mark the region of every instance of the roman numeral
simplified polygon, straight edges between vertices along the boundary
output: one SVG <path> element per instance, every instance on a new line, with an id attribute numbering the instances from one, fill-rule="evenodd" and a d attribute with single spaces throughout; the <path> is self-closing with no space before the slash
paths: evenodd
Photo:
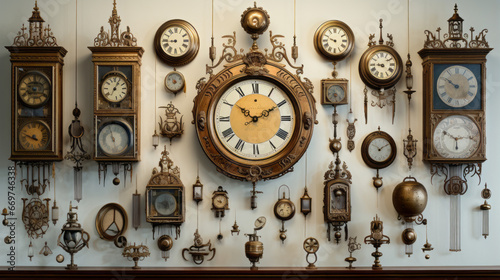
<path id="1" fill-rule="evenodd" d="M 226 138 L 229 136 L 234 134 L 233 130 L 231 129 L 233 128 L 230 128 L 226 129 L 226 130 L 222 132 L 223 137 Z"/>
<path id="2" fill-rule="evenodd" d="M 272 88 L 268 95 L 268 97 L 270 97 L 274 89 L 275 88 Z"/>
<path id="3" fill-rule="evenodd" d="M 259 153 L 259 148 L 257 144 L 253 144 L 253 153 L 254 155 L 258 155 Z"/>
<path id="4" fill-rule="evenodd" d="M 281 121 L 291 121 L 291 116 L 281 116 Z"/>
<path id="5" fill-rule="evenodd" d="M 285 140 L 287 138 L 288 134 L 289 133 L 280 128 L 277 133 L 276 135 L 282 139 L 283 140 Z"/>
<path id="6" fill-rule="evenodd" d="M 242 152 L 245 142 L 243 140 L 239 139 L 235 147 L 235 149 L 240 150 L 238 151 Z"/>
<path id="7" fill-rule="evenodd" d="M 241 88 L 239 87 L 235 89 L 238 93 L 240 96 L 240 97 L 244 97 L 245 95 Z"/>
<path id="8" fill-rule="evenodd" d="M 252 93 L 254 94 L 258 94 L 259 92 L 259 84 L 255 83 L 253 83 L 252 86 Z"/>
<path id="9" fill-rule="evenodd" d="M 284 100 L 277 104 L 278 106 L 279 107 L 284 106 L 282 105 L 286 104 L 286 100 Z"/>
<path id="10" fill-rule="evenodd" d="M 235 104 L 231 104 L 224 100 L 223 103 L 224 104 L 229 105 L 227 106 L 233 107 L 234 105 Z"/>
<path id="11" fill-rule="evenodd" d="M 273 150 L 276 150 L 276 148 L 274 144 L 269 140 L 269 144 L 270 144 Z"/>
<path id="12" fill-rule="evenodd" d="M 221 117 L 220 116 L 219 121 L 224 122 L 229 122 L 229 116 L 224 116 L 226 117 Z"/>

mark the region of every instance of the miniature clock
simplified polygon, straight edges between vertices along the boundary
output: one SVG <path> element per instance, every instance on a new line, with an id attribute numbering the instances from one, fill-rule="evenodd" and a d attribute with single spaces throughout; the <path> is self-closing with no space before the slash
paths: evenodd
<path id="1" fill-rule="evenodd" d="M 169 72 L 166 76 L 164 81 L 165 87 L 167 90 L 175 94 L 182 91 L 185 91 L 186 85 L 185 83 L 185 79 L 182 73 L 174 69 L 174 71 Z"/>
<path id="2" fill-rule="evenodd" d="M 197 55 L 199 48 L 199 37 L 197 31 L 191 24 L 186 21 L 177 19 L 166 22 L 159 27 L 155 35 L 154 44 L 157 56 L 170 66 L 178 66 L 186 64 L 192 61 Z"/>
<path id="3" fill-rule="evenodd" d="M 370 167 L 377 170 L 377 174 L 376 177 L 373 177 L 373 184 L 376 189 L 380 188 L 383 184 L 382 177 L 379 176 L 379 170 L 388 167 L 394 161 L 397 152 L 396 147 L 395 141 L 387 132 L 381 131 L 379 126 L 379 129 L 369 134 L 364 140 L 361 147 L 361 153 L 363 161 Z"/>
<path id="4" fill-rule="evenodd" d="M 185 193 L 183 184 L 180 178 L 180 171 L 178 167 L 174 167 L 173 161 L 168 157 L 168 153 L 165 146 L 162 156 L 159 163 L 160 170 L 154 168 L 150 179 L 146 188 L 146 221 L 153 224 L 153 233 L 156 226 L 176 226 L 178 236 L 180 233 L 180 225 L 184 222 L 185 216 Z"/>
<path id="5" fill-rule="evenodd" d="M 212 206 L 211 210 L 216 210 L 214 211 L 216 219 L 217 218 L 221 218 L 225 216 L 225 210 L 229 210 L 228 197 L 228 193 L 221 187 L 223 186 L 219 186 L 217 190 L 213 192 L 212 199 Z"/>
<path id="6" fill-rule="evenodd" d="M 321 102 L 324 105 L 339 105 L 348 104 L 348 80 L 344 79 L 323 79 L 321 82 L 322 89 Z"/>
<path id="7" fill-rule="evenodd" d="M 287 185 L 283 185 L 278 188 L 278 195 L 280 192 L 282 187 L 286 187 L 288 190 L 288 198 L 285 192 L 283 192 L 283 196 L 275 203 L 274 208 L 274 213 L 277 218 L 282 221 L 282 228 L 280 229 L 280 233 L 279 237 L 283 244 L 286 237 L 286 231 L 287 231 L 284 227 L 284 222 L 294 217 L 295 213 L 295 207 L 294 203 L 290 199 L 290 191 Z"/>
<path id="8" fill-rule="evenodd" d="M 64 60 L 67 50 L 57 44 L 56 38 L 52 34 L 50 27 L 44 27 L 44 21 L 41 16 L 36 2 L 32 14 L 28 21 L 29 29 L 23 27 L 14 40 L 13 45 L 6 47 L 10 53 L 12 79 L 11 90 L 12 109 L 11 114 L 12 125 L 11 144 L 11 155 L 10 160 L 27 162 L 40 161 L 59 161 L 63 159 L 62 150 L 62 138 L 63 70 Z"/>
<path id="9" fill-rule="evenodd" d="M 130 31 L 129 26 L 125 32 L 118 33 L 121 20 L 117 13 L 116 3 L 114 1 L 112 15 L 109 20 L 111 29 L 108 33 L 103 26 L 94 41 L 94 46 L 90 47 L 94 69 L 94 150 L 93 159 L 99 163 L 99 180 L 102 172 L 104 172 L 104 183 L 108 164 L 113 166 L 113 172 L 117 177 L 122 164 L 125 173 L 132 170 L 132 162 L 140 161 L 140 110 L 141 88 L 141 75 L 140 70 L 142 56 L 145 50 L 137 45 L 137 40 Z M 120 180 L 116 177 L 113 181 L 115 185 L 119 184 Z"/>

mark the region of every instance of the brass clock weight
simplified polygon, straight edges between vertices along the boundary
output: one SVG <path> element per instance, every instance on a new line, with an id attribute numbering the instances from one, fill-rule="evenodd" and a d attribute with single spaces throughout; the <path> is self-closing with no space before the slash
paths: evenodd
<path id="1" fill-rule="evenodd" d="M 106 32 L 102 26 L 94 42 L 94 46 L 90 47 L 94 69 L 94 150 L 93 159 L 99 163 L 99 179 L 101 183 L 101 173 L 103 173 L 103 181 L 105 186 L 107 169 L 110 164 L 112 167 L 112 171 L 115 176 L 113 180 L 114 185 L 120 185 L 118 176 L 122 165 L 125 179 L 129 171 L 132 179 L 132 163 L 140 160 L 140 102 L 141 96 L 140 73 L 141 59 L 144 52 L 143 48 L 137 46 L 137 40 L 131 32 L 129 27 L 124 31 L 119 30 L 121 21 L 116 8 L 116 0 L 114 0 L 112 14 L 109 20 L 111 30 Z"/>
<path id="2" fill-rule="evenodd" d="M 357 250 L 361 249 L 361 244 L 356 242 L 357 236 L 355 237 L 349 237 L 348 248 L 350 255 L 349 257 L 345 258 L 345 261 L 349 263 L 349 269 L 353 269 L 352 265 L 357 259 L 352 256 L 352 253 Z"/>
<path id="3" fill-rule="evenodd" d="M 89 248 L 88 247 L 90 236 L 81 226 L 78 222 L 78 214 L 72 210 L 78 210 L 78 206 L 73 207 L 71 201 L 69 207 L 69 211 L 67 214 L 67 222 L 63 226 L 57 240 L 58 245 L 65 251 L 70 254 L 71 258 L 71 263 L 66 266 L 66 269 L 73 270 L 79 269 L 78 267 L 74 262 L 74 255 L 85 247 Z"/>
<path id="4" fill-rule="evenodd" d="M 467 175 L 477 175 L 480 179 L 482 163 L 486 160 L 486 127 L 485 123 L 486 87 L 486 56 L 491 50 L 485 37 L 488 30 L 484 29 L 475 36 L 475 28 L 470 28 L 470 35 L 463 32 L 463 19 L 459 16 L 456 4 L 453 15 L 448 21 L 448 32 L 442 37 L 440 28 L 436 29 L 436 34 L 427 30 L 424 32 L 426 36 L 423 49 L 418 52 L 423 61 L 423 134 L 425 139 L 423 149 L 423 160 L 431 164 L 431 175 L 445 176 L 444 189 L 451 199 L 450 238 L 450 251 L 461 251 L 461 220 L 460 216 L 461 208 L 460 197 L 468 190 Z"/>
<path id="5" fill-rule="evenodd" d="M 315 102 L 312 94 L 313 86 L 310 80 L 300 78 L 304 66 L 295 66 L 291 64 L 284 45 L 280 40 L 283 36 L 270 33 L 272 48 L 269 52 L 260 49 L 257 43 L 258 37 L 266 31 L 270 23 L 270 18 L 267 12 L 256 4 L 243 12 L 240 24 L 254 41 L 248 53 L 238 52 L 235 47 L 236 43 L 235 35 L 223 36 L 228 39 L 218 60 L 215 64 L 215 46 L 210 48 L 212 66 L 207 65 L 208 81 L 201 77 L 196 86 L 198 93 L 194 101 L 193 120 L 201 147 L 218 171 L 231 178 L 251 182 L 253 187 L 251 201 L 251 209 L 256 208 L 256 181 L 275 179 L 291 171 L 293 166 L 304 154 L 312 136 L 313 126 L 316 122 Z M 295 75 L 288 71 L 282 63 L 286 61 L 296 71 Z M 228 64 L 219 72 L 214 74 L 214 70 L 224 62 Z"/>
<path id="6" fill-rule="evenodd" d="M 316 269 L 318 268 L 314 265 L 317 261 L 317 255 L 316 253 L 319 249 L 319 243 L 317 239 L 312 237 L 308 237 L 310 238 L 305 239 L 303 245 L 303 247 L 307 254 L 306 256 L 306 260 L 308 263 L 308 267 L 307 265 L 306 269 Z M 315 256 L 314 257 L 314 261 L 309 261 L 309 256 L 311 255 Z"/>
<path id="7" fill-rule="evenodd" d="M 252 264 L 250 268 L 252 270 L 257 270 L 258 268 L 256 265 L 262 257 L 264 248 L 263 244 L 259 239 L 260 236 L 257 235 L 257 231 L 262 229 L 266 223 L 266 217 L 262 216 L 257 218 L 254 224 L 254 233 L 250 234 L 244 234 L 249 237 L 249 241 L 245 242 L 245 254 Z"/>
<path id="8" fill-rule="evenodd" d="M 481 191 L 481 196 L 484 200 L 484 203 L 478 208 L 481 210 L 482 214 L 482 236 L 486 239 L 489 235 L 489 213 L 491 209 L 491 205 L 487 203 L 487 199 L 491 198 L 491 191 L 492 190 L 488 189 L 487 184 L 485 184 L 485 188 Z"/>
<path id="9" fill-rule="evenodd" d="M 295 207 L 294 203 L 290 199 L 290 188 L 286 185 L 281 185 L 278 189 L 278 200 L 274 206 L 274 214 L 282 223 L 282 228 L 281 226 L 279 237 L 283 244 L 287 236 L 286 233 L 287 231 L 284 226 L 285 221 L 289 220 L 294 217 L 295 213 Z M 284 190 L 281 199 L 280 197 L 281 187 L 285 187 L 288 191 L 288 196 L 287 198 L 286 193 Z"/>
<path id="10" fill-rule="evenodd" d="M 165 235 L 167 231 L 175 228 L 176 234 L 176 240 L 180 234 L 180 227 L 185 219 L 185 192 L 183 184 L 180 178 L 180 171 L 179 167 L 175 166 L 170 157 L 165 145 L 159 164 L 159 171 L 157 167 L 153 168 L 152 175 L 146 188 L 146 221 L 152 224 L 153 228 L 153 240 L 156 228 L 159 236 Z"/>
<path id="11" fill-rule="evenodd" d="M 370 34 L 369 37 L 368 49 L 362 55 L 359 62 L 359 73 L 361 78 L 365 85 L 364 92 L 364 103 L 365 123 L 368 122 L 368 86 L 371 90 L 371 94 L 377 98 L 377 101 L 372 101 L 371 104 L 372 107 L 378 106 L 380 109 L 386 106 L 392 106 L 392 123 L 394 123 L 395 111 L 395 96 L 396 90 L 395 86 L 401 78 L 403 66 L 402 59 L 394 48 L 393 38 L 392 34 L 387 34 L 388 39 L 385 43 L 382 34 L 383 25 L 382 24 L 383 20 L 380 19 L 380 35 L 378 43 L 374 40 L 376 34 Z"/>
<path id="12" fill-rule="evenodd" d="M 371 234 L 365 237 L 364 242 L 366 244 L 370 244 L 374 246 L 375 250 L 371 255 L 375 258 L 373 266 L 372 264 L 372 269 L 383 269 L 379 259 L 383 254 L 379 252 L 379 248 L 384 244 L 390 244 L 390 238 L 383 234 L 383 221 L 381 221 L 377 214 L 376 216 L 370 224 L 370 228 Z"/>

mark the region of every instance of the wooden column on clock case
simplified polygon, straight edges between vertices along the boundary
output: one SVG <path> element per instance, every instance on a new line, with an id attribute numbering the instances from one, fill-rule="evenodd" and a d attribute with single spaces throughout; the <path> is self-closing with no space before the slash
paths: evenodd
<path id="1" fill-rule="evenodd" d="M 94 133 L 95 149 L 93 157 L 95 161 L 113 161 L 128 162 L 140 161 L 140 124 L 141 74 L 140 69 L 142 56 L 145 50 L 141 47 L 108 47 L 88 47 L 92 52 L 92 61 L 94 65 Z M 99 155 L 97 150 L 98 122 L 100 118 L 126 118 L 133 119 L 132 131 L 134 139 L 133 144 L 133 151 L 128 155 L 113 157 Z M 114 67 L 118 68 L 123 67 L 131 67 L 131 81 L 130 79 L 131 88 L 130 92 L 131 98 L 131 107 L 126 109 L 110 108 L 99 108 L 100 96 L 100 84 L 103 73 L 98 72 L 100 67 Z"/>
<path id="2" fill-rule="evenodd" d="M 424 48 L 418 52 L 423 61 L 423 112 L 424 125 L 423 128 L 424 143 L 423 150 L 423 160 L 433 163 L 457 164 L 472 163 L 480 163 L 486 161 L 486 133 L 485 129 L 486 83 L 486 55 L 493 49 L 489 48 L 460 48 L 428 49 Z M 474 109 L 435 109 L 432 104 L 436 102 L 434 94 L 434 77 L 440 73 L 434 73 L 434 67 L 437 65 L 464 65 L 462 64 L 480 65 L 480 77 L 476 77 L 481 88 L 477 94 L 480 98 L 480 108 Z M 478 126 L 480 135 L 480 141 L 478 149 L 468 158 L 447 158 L 441 157 L 434 147 L 433 140 L 433 133 L 439 121 L 451 115 L 460 115 L 469 117 Z"/>
<path id="3" fill-rule="evenodd" d="M 49 47 L 19 46 L 6 46 L 11 54 L 12 73 L 11 78 L 12 88 L 11 97 L 12 103 L 11 114 L 12 122 L 11 131 L 12 135 L 11 140 L 11 155 L 10 160 L 19 161 L 60 161 L 63 159 L 62 142 L 62 96 L 63 74 L 64 56 L 68 53 L 65 48 L 58 46 Z M 21 77 L 20 70 L 26 73 L 30 71 L 40 71 L 46 74 L 51 85 L 50 90 L 50 95 L 48 103 L 40 107 L 44 112 L 41 117 L 22 117 L 20 111 L 22 110 L 20 102 L 16 102 L 18 99 L 18 84 Z M 29 119 L 37 120 L 41 120 L 47 124 L 50 130 L 50 139 L 47 147 L 43 149 L 33 150 L 23 150 L 19 143 L 18 134 L 19 125 L 22 125 L 22 119 L 29 122 Z"/>

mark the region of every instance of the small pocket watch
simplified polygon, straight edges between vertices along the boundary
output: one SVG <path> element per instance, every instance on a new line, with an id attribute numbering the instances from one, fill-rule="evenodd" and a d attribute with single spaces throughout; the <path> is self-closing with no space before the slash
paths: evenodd
<path id="1" fill-rule="evenodd" d="M 164 82 L 166 90 L 167 90 L 175 94 L 182 91 L 186 92 L 186 86 L 185 79 L 182 73 L 178 71 L 174 68 L 174 70 L 170 72 L 165 76 L 165 80 Z"/>
<path id="2" fill-rule="evenodd" d="M 288 197 L 286 197 L 286 193 L 284 191 L 282 198 L 278 199 L 274 206 L 274 213 L 276 217 L 282 221 L 282 227 L 280 231 L 280 239 L 283 243 L 286 238 L 286 234 L 285 234 L 287 230 L 284 227 L 284 222 L 291 219 L 295 214 L 295 207 L 294 203 L 290 200 L 290 191 L 288 186 L 286 185 L 281 185 L 278 190 L 278 195 L 280 192 L 282 187 L 286 187 L 288 190 Z"/>

